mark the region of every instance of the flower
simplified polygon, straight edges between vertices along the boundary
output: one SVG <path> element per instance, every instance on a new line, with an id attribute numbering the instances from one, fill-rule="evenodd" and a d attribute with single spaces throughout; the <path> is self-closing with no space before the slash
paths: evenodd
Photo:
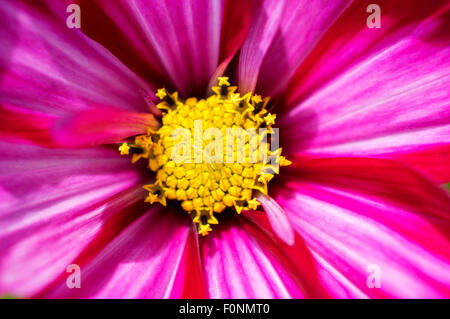
<path id="1" fill-rule="evenodd" d="M 178 92 L 170 94 L 164 89 L 159 89 L 157 95 L 161 101 L 157 106 L 163 113 L 159 129 L 149 129 L 146 134 L 136 136 L 131 144 L 124 142 L 118 148 L 122 156 L 131 154 L 133 164 L 140 159 L 148 160 L 148 168 L 156 173 L 154 182 L 142 187 L 149 192 L 145 201 L 151 204 L 158 202 L 166 207 L 168 199 L 180 201 L 183 209 L 193 216 L 193 220 L 197 225 L 197 233 L 205 237 L 212 230 L 210 224 L 219 224 L 215 215 L 224 212 L 228 207 L 239 214 L 243 211 L 255 210 L 260 203 L 255 198 L 267 194 L 269 181 L 279 172 L 280 166 L 287 166 L 292 163 L 281 154 L 282 150 L 276 142 L 276 129 L 272 128 L 276 116 L 266 112 L 268 99 L 249 93 L 242 96 L 235 92 L 237 88 L 230 85 L 228 77 L 219 77 L 217 86 L 211 88 L 214 94 L 205 99 L 188 98 L 185 102 L 178 98 Z"/>
<path id="2" fill-rule="evenodd" d="M 381 28 L 370 29 L 366 24 L 369 1 L 292 1 L 266 0 L 255 2 L 225 0 L 159 1 L 77 1 L 81 9 L 81 29 L 66 27 L 68 1 L 48 0 L 38 2 L 14 1 L 1 2 L 0 52 L 0 295 L 48 298 L 183 298 L 200 297 L 223 298 L 366 298 L 435 298 L 450 296 L 450 200 L 447 192 L 438 185 L 450 182 L 449 156 L 450 116 L 448 83 L 450 79 L 449 13 L 447 1 L 378 2 L 382 13 Z M 225 211 L 218 216 L 219 225 L 200 224 L 200 232 L 210 234 L 199 237 L 191 216 L 182 211 L 178 202 L 169 200 L 166 207 L 154 202 L 159 195 L 142 189 L 155 178 L 142 159 L 152 142 L 149 132 L 159 130 L 163 114 L 156 104 L 168 96 L 173 100 L 209 97 L 219 77 L 219 86 L 237 85 L 240 96 L 230 96 L 231 105 L 244 96 L 249 104 L 263 102 L 255 94 L 271 98 L 262 122 L 278 127 L 285 165 L 276 177 L 263 176 L 260 181 L 270 182 L 268 194 L 257 193 L 240 214 Z M 75 264 L 81 268 L 81 288 L 69 288 L 67 268 Z M 127 154 L 137 154 L 133 166 Z"/>

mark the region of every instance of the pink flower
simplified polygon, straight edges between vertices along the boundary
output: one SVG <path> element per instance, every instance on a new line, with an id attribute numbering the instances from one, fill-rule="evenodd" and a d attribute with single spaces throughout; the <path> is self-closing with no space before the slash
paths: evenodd
<path id="1" fill-rule="evenodd" d="M 381 9 L 381 28 L 367 28 L 367 6 L 373 1 L 327 0 L 269 0 L 249 2 L 241 0 L 80 1 L 82 29 L 68 29 L 66 6 L 73 1 L 41 1 L 3 1 L 0 6 L 0 266 L 0 295 L 48 298 L 290 298 L 313 297 L 355 298 L 438 298 L 450 296 L 450 197 L 439 185 L 450 182 L 450 69 L 449 6 L 447 1 L 376 1 Z M 222 214 L 210 235 L 199 238 L 191 218 L 174 202 L 166 207 L 144 203 L 146 193 L 142 188 L 152 178 L 149 169 L 119 154 L 116 143 L 160 125 L 161 113 L 155 106 L 157 88 L 165 87 L 185 97 L 204 97 L 219 75 L 227 74 L 242 94 L 251 91 L 271 98 L 285 155 L 294 163 L 282 169 L 269 186 L 269 196 L 258 196 L 264 211 Z M 74 264 L 81 266 L 81 289 L 67 287 L 67 266 Z"/>

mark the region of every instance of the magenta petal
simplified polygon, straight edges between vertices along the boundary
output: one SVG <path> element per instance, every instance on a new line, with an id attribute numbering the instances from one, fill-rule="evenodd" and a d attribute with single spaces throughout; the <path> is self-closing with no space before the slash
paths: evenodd
<path id="1" fill-rule="evenodd" d="M 113 1 L 103 0 L 77 0 L 72 3 L 77 2 L 82 9 L 82 32 L 105 47 L 129 68 L 147 82 L 151 84 L 153 88 L 172 86 L 155 50 L 147 39 L 144 31 L 134 13 L 127 9 L 130 1 L 118 0 Z"/>
<path id="2" fill-rule="evenodd" d="M 207 0 L 191 1 L 162 0 L 150 3 L 147 1 L 135 0 L 133 1 L 121 1 L 112 3 L 108 1 L 101 2 L 102 8 L 110 15 L 111 19 L 118 22 L 133 42 L 137 45 L 136 37 L 141 36 L 141 47 L 147 46 L 158 58 L 163 68 L 176 88 L 184 96 L 204 93 L 207 87 L 209 79 L 218 65 L 223 5 L 223 1 L 211 1 Z M 138 26 L 133 28 L 132 23 Z"/>
<path id="3" fill-rule="evenodd" d="M 297 153 L 317 154 L 329 156 L 343 155 L 348 156 L 370 156 L 407 153 L 448 144 L 450 137 L 450 96 L 447 84 L 450 80 L 450 50 L 448 34 L 448 18 L 441 15 L 429 20 L 402 36 L 395 36 L 385 39 L 382 48 L 350 67 L 282 115 L 280 121 L 288 150 Z"/>
<path id="4" fill-rule="evenodd" d="M 269 221 L 274 231 L 278 236 L 282 240 L 289 245 L 293 245 L 295 240 L 295 234 L 293 229 L 289 221 L 283 208 L 278 205 L 278 203 L 269 196 L 260 193 L 256 198 L 260 202 L 266 213 Z"/>
<path id="5" fill-rule="evenodd" d="M 229 64 L 244 42 L 248 32 L 253 11 L 251 8 L 251 4 L 249 0 L 229 0 L 225 2 L 224 13 L 222 21 L 221 48 L 220 46 L 220 63 L 211 77 L 208 86 L 208 91 L 211 92 L 211 87 L 217 84 L 217 78 L 223 75 Z"/>
<path id="6" fill-rule="evenodd" d="M 206 237 L 201 239 L 201 249 L 207 287 L 211 298 L 297 298 L 304 296 L 299 288 L 277 259 L 252 237 L 237 221 L 221 221 L 219 227 L 216 227 L 212 233 Z"/>
<path id="7" fill-rule="evenodd" d="M 442 145 L 442 146 L 426 148 L 422 150 L 414 150 L 413 152 L 405 153 L 383 154 L 382 156 L 400 161 L 418 169 L 425 174 L 426 174 L 431 178 L 442 184 L 450 181 L 450 165 L 447 164 L 450 163 L 450 144 Z"/>
<path id="8" fill-rule="evenodd" d="M 399 162 L 390 160 L 366 158 L 336 158 L 296 159 L 293 165 L 286 168 L 290 175 L 319 183 L 359 192 L 383 201 L 391 202 L 405 206 L 410 210 L 429 218 L 450 221 L 450 213 L 447 209 L 449 202 L 449 195 L 434 183 L 419 172 Z"/>
<path id="9" fill-rule="evenodd" d="M 81 289 L 69 289 L 64 282 L 44 296 L 50 298 L 167 298 L 179 298 L 183 295 L 184 281 L 176 281 L 178 272 L 182 266 L 183 255 L 191 229 L 190 220 L 179 212 L 166 210 L 156 205 L 149 211 L 129 226 L 105 247 L 100 253 L 81 268 L 82 280 Z"/>
<path id="10" fill-rule="evenodd" d="M 113 150 L 92 149 L 86 150 L 52 150 L 26 145 L 0 143 L 0 294 L 10 294 L 23 297 L 29 297 L 38 293 L 65 271 L 67 266 L 103 231 L 103 224 L 123 208 L 143 199 L 145 195 L 141 188 L 142 183 L 137 170 L 129 165 L 129 160 L 122 158 Z"/>
<path id="11" fill-rule="evenodd" d="M 438 0 L 431 2 L 425 2 L 421 0 L 411 0 L 406 3 L 400 1 L 380 0 L 375 3 L 380 6 L 382 23 L 381 28 L 368 28 L 367 23 L 368 14 L 367 7 L 375 2 L 365 1 L 353 1 L 350 5 L 331 27 L 307 58 L 297 70 L 295 76 L 291 79 L 290 84 L 286 91 L 287 104 L 291 106 L 303 99 L 316 90 L 320 88 L 353 66 L 387 49 L 395 43 L 408 36 L 424 21 L 428 19 L 433 19 L 448 10 L 448 0 Z"/>
<path id="12" fill-rule="evenodd" d="M 176 277 L 174 280 L 174 284 L 181 287 L 173 291 L 170 298 L 194 299 L 207 298 L 206 284 L 204 280 L 203 270 L 200 253 L 198 233 L 195 224 L 191 222 L 191 230 L 189 233 L 181 260 L 178 268 Z"/>
<path id="13" fill-rule="evenodd" d="M 53 139 L 51 135 L 51 129 L 55 122 L 55 117 L 45 114 L 22 109 L 4 104 L 0 106 L 0 140 L 5 141 L 9 141 L 15 143 L 28 143 L 35 144 L 46 147 L 50 147 L 54 146 Z"/>
<path id="14" fill-rule="evenodd" d="M 31 218 L 34 212 L 54 206 L 59 213 L 63 213 L 65 209 L 70 209 L 76 197 L 85 195 L 87 199 L 98 191 L 121 191 L 142 183 L 139 168 L 131 166 L 128 158 L 121 157 L 116 150 L 95 148 L 80 150 L 47 149 L 35 146 L 0 142 L 0 176 L 1 196 L 0 206 L 2 215 L 26 220 L 25 216 L 19 215 L 22 213 Z"/>
<path id="15" fill-rule="evenodd" d="M 157 129 L 159 124 L 152 114 L 148 113 L 139 113 L 104 107 L 97 107 L 89 110 L 75 113 L 59 122 L 54 129 L 54 137 L 58 146 L 69 147 L 81 147 L 120 142 L 128 137 L 141 134 L 146 134 L 149 129 Z"/>
<path id="16" fill-rule="evenodd" d="M 277 32 L 282 19 L 284 5 L 284 1 L 272 0 L 264 0 L 256 6 L 253 10 L 255 10 L 248 34 L 241 49 L 239 61 L 239 91 L 243 94 L 250 91 L 254 91 L 258 80 L 259 70 L 265 55 Z"/>
<path id="17" fill-rule="evenodd" d="M 281 91 L 285 87 L 297 68 L 305 59 L 322 37 L 351 1 L 347 0 L 327 1 L 329 0 L 287 0 L 283 11 L 283 15 L 279 18 L 282 22 L 271 44 L 264 57 L 259 74 L 258 84 L 256 91 L 267 96 L 273 96 Z"/>
<path id="18" fill-rule="evenodd" d="M 62 1 L 54 1 L 48 6 L 44 3 L 39 4 L 28 1 L 9 1 L 2 3 L 0 10 L 1 18 L 0 25 L 0 103 L 55 115 L 64 115 L 72 111 L 85 109 L 91 105 L 109 105 L 122 109 L 148 111 L 147 106 L 141 92 L 154 91 L 103 47 L 85 36 L 80 30 L 66 28 L 66 7 Z"/>
<path id="19" fill-rule="evenodd" d="M 266 214 L 255 211 L 243 211 L 243 218 L 240 220 L 247 231 L 256 239 L 258 243 L 262 245 L 266 251 L 271 253 L 282 265 L 301 290 L 305 298 L 328 298 L 329 296 L 319 280 L 315 263 L 310 251 L 301 237 L 295 234 L 294 245 L 288 245 L 280 239 L 273 231 Z"/>
<path id="20" fill-rule="evenodd" d="M 36 297 L 62 275 L 66 278 L 68 274 L 66 270 L 68 265 L 73 264 L 74 260 L 86 250 L 101 236 L 112 237 L 117 228 L 125 227 L 125 223 L 130 215 L 122 217 L 112 225 L 105 226 L 126 207 L 133 204 L 137 201 L 142 201 L 144 196 L 140 188 L 123 191 L 115 196 L 111 196 L 112 190 L 100 189 L 93 198 L 88 199 L 94 204 L 88 205 L 88 200 L 80 197 L 73 197 L 80 201 L 71 209 L 59 214 L 55 214 L 56 205 L 48 209 L 44 209 L 33 217 L 27 216 L 24 221 L 12 220 L 8 217 L 0 217 L 3 228 L 7 224 L 14 224 L 14 228 L 4 229 L 0 235 L 2 242 L 0 246 L 0 294 L 5 295 L 12 295 L 20 297 Z"/>
<path id="21" fill-rule="evenodd" d="M 399 165 L 391 165 L 389 161 L 369 160 L 358 160 L 346 159 L 327 159 L 322 164 L 318 162 L 296 177 L 290 177 L 274 198 L 285 209 L 294 228 L 303 238 L 312 252 L 318 264 L 321 280 L 332 296 L 341 298 L 356 297 L 423 298 L 438 298 L 450 296 L 450 224 L 449 220 L 450 198 L 441 190 L 418 175 Z M 368 278 L 374 270 L 381 273 L 380 288 L 374 288 L 367 284 Z M 410 175 L 409 179 L 398 178 Z"/>

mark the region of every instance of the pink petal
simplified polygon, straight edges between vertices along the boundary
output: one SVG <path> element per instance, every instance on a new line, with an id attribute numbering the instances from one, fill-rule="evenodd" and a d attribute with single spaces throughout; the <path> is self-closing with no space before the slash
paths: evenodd
<path id="1" fill-rule="evenodd" d="M 293 245 L 295 240 L 295 234 L 293 229 L 283 209 L 279 206 L 277 202 L 275 201 L 269 196 L 259 193 L 256 198 L 260 202 L 266 213 L 272 228 L 279 238 L 289 245 Z"/>
<path id="2" fill-rule="evenodd" d="M 369 0 L 353 1 L 349 7 L 342 13 L 298 69 L 291 81 L 286 93 L 287 97 L 287 104 L 291 106 L 303 99 L 344 72 L 381 51 L 385 50 L 408 35 L 424 21 L 446 10 L 445 8 L 449 4 L 444 0 L 438 0 L 431 2 L 426 2 L 419 0 L 412 0 L 407 3 L 397 1 L 381 0 L 376 2 L 380 7 L 381 13 L 381 27 L 372 29 L 367 27 L 367 19 L 371 13 L 367 12 L 368 5 L 375 3 Z"/>
<path id="3" fill-rule="evenodd" d="M 304 296 L 295 281 L 275 256 L 252 236 L 235 220 L 228 220 L 221 219 L 220 223 L 211 234 L 201 239 L 200 243 L 205 276 L 210 298 L 298 298 Z"/>
<path id="4" fill-rule="evenodd" d="M 16 143 L 28 143 L 35 144 L 46 147 L 50 147 L 54 146 L 53 139 L 50 132 L 55 122 L 55 117 L 44 114 L 43 113 L 30 111 L 7 105 L 0 105 L 0 132 L 1 140 Z"/>
<path id="5" fill-rule="evenodd" d="M 175 282 L 179 285 L 183 287 L 181 295 L 180 296 L 180 289 L 172 291 L 175 293 L 170 296 L 172 298 L 195 299 L 203 299 L 207 297 L 206 285 L 204 279 L 200 253 L 198 236 L 196 226 L 192 223 L 191 227 L 192 229 L 188 236 L 181 261 L 177 271 Z"/>
<path id="6" fill-rule="evenodd" d="M 301 237 L 295 234 L 294 245 L 288 245 L 277 236 L 273 231 L 266 214 L 253 211 L 245 211 L 242 213 L 245 218 L 240 219 L 246 229 L 258 242 L 262 246 L 276 258 L 301 290 L 303 294 L 306 298 L 329 298 L 329 294 L 325 290 L 318 278 L 317 273 L 317 269 L 310 251 Z"/>
<path id="7" fill-rule="evenodd" d="M 125 111 L 108 107 L 97 107 L 89 110 L 75 113 L 72 116 L 65 118 L 56 125 L 53 132 L 57 145 L 65 147 L 82 147 L 120 142 L 126 138 L 132 136 L 147 133 L 148 129 L 157 129 L 160 125 L 151 113 L 141 113 Z"/>
<path id="8" fill-rule="evenodd" d="M 116 151 L 96 149 L 69 151 L 43 149 L 39 147 L 5 143 L 0 142 L 0 293 L 28 297 L 38 293 L 65 271 L 67 266 L 99 236 L 105 236 L 110 230 L 103 228 L 116 213 L 138 201 L 142 201 L 144 195 L 137 170 L 129 165 L 129 160 L 118 157 Z M 136 214 L 125 215 L 118 224 L 124 226 L 124 221 Z"/>
<path id="9" fill-rule="evenodd" d="M 331 158 L 299 159 L 294 160 L 294 164 L 285 169 L 287 174 L 319 183 L 330 185 L 335 185 L 341 188 L 357 191 L 384 201 L 400 204 L 417 213 L 428 217 L 442 219 L 450 222 L 450 212 L 445 209 L 449 202 L 449 196 L 433 182 L 415 170 L 395 161 L 390 160 L 366 158 Z"/>
<path id="10" fill-rule="evenodd" d="M 198 94 L 203 94 L 208 84 L 210 77 L 218 65 L 223 6 L 223 1 L 183 1 L 169 0 L 157 1 L 150 4 L 148 1 L 135 0 L 133 1 L 121 1 L 112 3 L 108 1 L 101 1 L 101 6 L 108 14 L 112 20 L 117 21 L 119 28 L 124 30 L 125 34 L 137 45 L 137 29 L 141 35 L 141 48 L 149 47 L 158 58 L 170 80 L 183 96 L 188 96 Z"/>
<path id="11" fill-rule="evenodd" d="M 250 1 L 246 0 L 227 0 L 225 4 L 224 12 L 222 22 L 222 28 L 220 52 L 219 59 L 221 62 L 210 79 L 208 86 L 208 91 L 211 91 L 211 87 L 217 84 L 217 78 L 223 75 L 229 64 L 237 52 L 241 47 L 248 33 L 253 12 Z"/>
<path id="12" fill-rule="evenodd" d="M 173 86 L 170 82 L 156 51 L 148 40 L 138 20 L 127 8 L 127 1 L 87 0 L 70 0 L 69 3 L 78 3 L 82 9 L 82 32 L 105 47 L 135 73 L 155 88 Z"/>
<path id="13" fill-rule="evenodd" d="M 413 152 L 407 153 L 391 154 L 384 155 L 382 156 L 392 158 L 412 166 L 427 174 L 431 178 L 441 183 L 445 183 L 450 181 L 450 145 L 446 145 L 427 148 L 423 150 L 416 150 Z"/>
<path id="14" fill-rule="evenodd" d="M 161 206 L 155 206 L 123 231 L 113 240 L 96 256 L 81 268 L 81 289 L 69 289 L 66 285 L 65 281 L 47 293 L 44 297 L 49 298 L 166 298 L 181 298 L 185 282 L 177 280 L 179 271 L 183 271 L 183 256 L 189 235 L 192 231 L 189 219 L 184 217 L 181 212 L 162 209 Z"/>
<path id="15" fill-rule="evenodd" d="M 241 49 L 239 63 L 239 91 L 243 94 L 250 91 L 254 91 L 255 89 L 259 74 L 259 70 L 265 56 L 272 42 L 278 31 L 279 26 L 282 20 L 284 5 L 284 1 L 270 0 L 264 0 L 253 8 L 255 11 L 250 27 L 248 35 Z"/>
<path id="16" fill-rule="evenodd" d="M 286 211 L 294 228 L 304 239 L 316 259 L 320 277 L 332 296 L 340 298 L 380 297 L 399 298 L 441 298 L 450 296 L 450 223 L 449 219 L 450 199 L 444 192 L 415 173 L 392 162 L 379 160 L 329 159 L 322 162 L 311 163 L 311 171 L 303 177 L 290 177 L 274 198 Z M 368 278 L 373 272 L 373 268 L 381 271 L 380 288 L 370 287 L 367 283 Z"/>
<path id="17" fill-rule="evenodd" d="M 330 1 L 324 0 L 305 0 L 301 1 L 297 0 L 287 0 L 284 9 L 282 17 L 278 18 L 282 21 L 273 40 L 265 55 L 263 62 L 259 71 L 259 77 L 256 91 L 267 96 L 273 96 L 278 93 L 285 87 L 297 68 L 305 59 L 313 49 L 322 37 L 351 1 L 347 0 Z"/>
<path id="18" fill-rule="evenodd" d="M 9 1 L 2 4 L 0 14 L 4 17 L 0 23 L 0 70 L 1 74 L 0 95 L 0 103 L 55 115 L 64 115 L 73 111 L 86 109 L 92 105 L 107 105 L 122 109 L 149 111 L 141 92 L 149 92 L 154 90 L 140 79 L 102 46 L 86 37 L 80 30 L 66 28 L 66 7 L 62 1 L 53 1 L 50 5 L 27 2 Z"/>
<path id="19" fill-rule="evenodd" d="M 447 83 L 450 79 L 450 48 L 447 33 L 449 20 L 442 15 L 429 20 L 405 34 L 391 36 L 384 39 L 378 48 L 350 67 L 282 115 L 280 122 L 288 150 L 296 153 L 317 154 L 325 156 L 348 155 L 389 157 L 389 154 L 403 154 L 446 145 L 450 137 L 450 97 Z"/>

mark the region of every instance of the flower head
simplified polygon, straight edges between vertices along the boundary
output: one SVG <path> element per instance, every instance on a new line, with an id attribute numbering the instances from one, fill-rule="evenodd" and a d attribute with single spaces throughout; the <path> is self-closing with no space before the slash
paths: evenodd
<path id="1" fill-rule="evenodd" d="M 367 22 L 369 1 L 243 0 L 195 0 L 75 1 L 81 8 L 81 29 L 68 26 L 66 1 L 2 1 L 0 12 L 0 295 L 48 298 L 292 298 L 315 297 L 356 298 L 448 298 L 450 288 L 450 199 L 447 191 L 439 185 L 450 182 L 449 112 L 450 48 L 448 34 L 448 4 L 445 0 L 402 2 L 380 0 L 381 28 L 373 28 Z M 71 268 L 82 272 L 80 288 L 68 287 Z M 233 139 L 227 139 L 227 130 L 234 130 Z"/>
<path id="2" fill-rule="evenodd" d="M 215 214 L 221 213 L 228 207 L 233 207 L 238 214 L 245 210 L 255 210 L 260 203 L 255 198 L 254 192 L 260 192 L 267 195 L 267 184 L 279 170 L 278 166 L 286 166 L 292 163 L 281 156 L 281 147 L 272 151 L 266 137 L 272 132 L 272 126 L 275 122 L 276 115 L 269 114 L 263 118 L 261 114 L 266 113 L 266 103 L 257 95 L 252 97 L 251 93 L 242 98 L 230 84 L 227 77 L 219 77 L 217 86 L 211 88 L 216 94 L 204 99 L 189 98 L 185 101 L 179 100 L 177 92 L 171 95 L 164 89 L 159 89 L 157 95 L 161 102 L 156 106 L 164 111 L 162 119 L 163 125 L 156 131 L 136 137 L 131 149 L 138 150 L 137 154 L 133 154 L 133 163 L 137 157 L 148 159 L 148 168 L 156 173 L 156 180 L 151 184 L 143 186 L 149 193 L 146 201 L 152 204 L 156 202 L 166 205 L 167 199 L 180 201 L 183 209 L 193 216 L 193 221 L 198 225 L 198 233 L 204 236 L 211 230 L 210 224 L 218 224 Z M 119 148 L 121 155 L 128 155 L 130 148 L 129 143 L 123 143 Z M 156 141 L 148 143 L 141 142 L 144 141 Z"/>

